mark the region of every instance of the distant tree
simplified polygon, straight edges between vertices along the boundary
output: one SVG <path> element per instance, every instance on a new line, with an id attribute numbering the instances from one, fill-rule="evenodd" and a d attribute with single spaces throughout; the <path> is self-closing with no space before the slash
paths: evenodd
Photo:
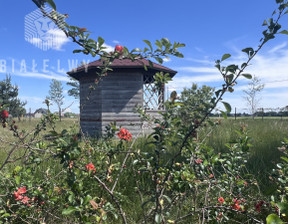
<path id="1" fill-rule="evenodd" d="M 48 99 L 56 104 L 58 108 L 58 112 L 60 120 L 61 122 L 61 108 L 64 102 L 63 103 L 64 98 L 63 91 L 63 87 L 61 82 L 54 79 L 53 78 L 50 84 L 49 96 L 47 96 L 47 100 Z"/>
<path id="2" fill-rule="evenodd" d="M 72 112 L 66 112 L 65 114 L 64 112 L 64 117 L 67 118 L 73 118 L 78 116 L 74 113 Z"/>
<path id="3" fill-rule="evenodd" d="M 252 114 L 253 120 L 257 111 L 257 106 L 258 108 L 260 100 L 259 95 L 259 93 L 263 90 L 264 86 L 264 84 L 262 84 L 261 79 L 255 76 L 253 76 L 253 77 L 250 82 L 249 81 L 248 88 L 245 90 L 243 90 L 245 96 L 243 97 L 247 104 L 249 112 Z"/>
<path id="4" fill-rule="evenodd" d="M 212 101 L 214 93 L 213 94 L 214 89 L 208 86 L 204 85 L 200 88 L 198 88 L 197 84 L 193 84 L 191 88 L 184 88 L 184 89 L 181 93 L 180 99 L 179 100 L 182 104 L 178 109 L 178 113 L 183 123 L 184 124 L 188 125 L 196 121 L 194 120 L 196 119 L 201 119 L 207 112 L 213 103 L 213 101 Z"/>
<path id="5" fill-rule="evenodd" d="M 72 87 L 69 91 L 68 89 L 68 95 L 74 97 L 75 99 L 79 99 L 80 97 L 80 86 L 78 81 L 73 78 L 70 78 L 70 81 L 66 83 L 68 84 L 66 85 L 70 85 Z"/>
<path id="6" fill-rule="evenodd" d="M 6 105 L 10 115 L 14 116 L 12 117 L 18 117 L 20 120 L 21 116 L 25 115 L 26 111 L 24 107 L 25 106 L 27 102 L 25 102 L 21 101 L 18 97 L 18 91 L 19 89 L 17 85 L 12 85 L 11 80 L 11 76 L 9 75 L 7 75 L 5 80 L 0 81 L 0 102 L 2 105 Z"/>

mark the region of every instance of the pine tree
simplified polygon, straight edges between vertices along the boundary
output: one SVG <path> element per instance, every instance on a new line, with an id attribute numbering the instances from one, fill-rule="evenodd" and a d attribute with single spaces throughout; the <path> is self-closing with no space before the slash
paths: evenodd
<path id="1" fill-rule="evenodd" d="M 20 120 L 20 117 L 26 113 L 26 111 L 24 107 L 25 106 L 27 102 L 25 102 L 21 101 L 18 97 L 18 91 L 19 89 L 17 85 L 12 85 L 11 81 L 11 77 L 10 75 L 6 75 L 6 79 L 0 81 L 0 103 L 6 107 L 9 113 L 10 114 L 14 117 L 18 117 Z"/>

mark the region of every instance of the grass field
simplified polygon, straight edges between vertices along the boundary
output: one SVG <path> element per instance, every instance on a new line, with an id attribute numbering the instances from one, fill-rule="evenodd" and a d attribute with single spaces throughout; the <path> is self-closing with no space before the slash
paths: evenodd
<path id="1" fill-rule="evenodd" d="M 12 149 L 14 145 L 13 144 L 20 141 L 18 138 L 13 136 L 13 134 L 9 129 L 9 127 L 3 128 L 1 126 L 0 131 L 0 162 L 1 164 L 11 149 Z M 42 119 L 30 119 L 32 120 L 26 119 L 21 120 L 23 121 L 16 121 L 16 125 L 17 125 L 19 132 L 24 131 L 24 133 L 28 133 L 33 132 L 33 128 L 34 130 L 36 126 L 41 120 Z M 76 119 L 62 119 L 62 121 L 57 121 L 56 124 L 56 130 L 60 131 L 61 130 L 65 129 L 74 128 L 79 129 L 79 121 Z M 50 130 L 48 126 L 46 130 Z M 45 135 L 45 131 L 41 134 Z"/>
<path id="2" fill-rule="evenodd" d="M 242 125 L 246 125 L 251 139 L 251 156 L 248 162 L 248 167 L 249 171 L 256 175 L 261 183 L 267 184 L 270 171 L 274 168 L 276 163 L 280 161 L 281 154 L 277 149 L 280 145 L 284 137 L 288 137 L 288 120 L 284 119 L 282 120 L 278 118 L 274 119 L 265 119 L 263 120 L 258 118 L 254 120 L 250 119 L 241 119 L 233 120 L 235 119 L 221 120 L 221 124 L 213 128 L 205 142 L 210 146 L 214 148 L 216 152 L 224 152 L 228 148 L 224 145 L 237 137 L 236 130 L 239 130 Z M 17 140 L 8 129 L 0 128 L 0 163 L 1 163 L 13 145 L 10 144 Z M 56 129 L 60 130 L 72 127 L 78 130 L 79 126 L 79 121 L 76 119 L 63 119 L 62 122 L 56 122 Z M 30 121 L 27 119 L 16 123 L 18 124 L 19 130 L 25 130 L 29 132 L 36 126 L 40 119 L 33 119 Z"/>
<path id="3" fill-rule="evenodd" d="M 288 136 L 288 120 L 274 119 L 266 119 L 262 121 L 261 119 L 239 119 L 235 121 L 233 118 L 226 120 L 220 120 L 219 125 L 212 127 L 203 128 L 199 133 L 200 140 L 207 132 L 211 133 L 205 139 L 205 143 L 215 149 L 216 153 L 228 151 L 225 144 L 231 141 L 237 137 L 236 131 L 245 125 L 251 138 L 251 153 L 248 161 L 247 168 L 250 173 L 254 174 L 258 181 L 262 192 L 269 194 L 269 190 L 271 190 L 271 183 L 269 181 L 269 176 L 276 163 L 280 161 L 281 154 L 277 149 L 281 144 L 282 139 Z M 132 169 L 126 169 L 117 187 L 123 195 L 123 207 L 129 217 L 137 220 L 142 211 L 140 198 L 135 193 L 134 173 Z M 63 167 L 59 162 L 52 159 L 37 165 L 32 179 L 42 179 L 49 170 L 49 175 L 56 176 Z M 12 134 L 8 128 L 0 128 L 0 165 L 3 161 L 9 152 L 13 147 L 17 139 Z M 56 129 L 60 130 L 72 128 L 79 131 L 79 121 L 75 119 L 65 119 L 56 123 Z M 17 123 L 19 130 L 25 129 L 28 133 L 36 126 L 40 119 L 30 120 L 24 120 Z M 149 151 L 147 143 L 147 139 L 141 138 L 135 143 L 134 147 L 141 150 Z M 124 157 L 123 153 L 118 159 L 122 161 Z M 10 169 L 18 163 L 9 164 Z M 143 177 L 144 185 L 147 183 L 145 177 Z M 189 207 L 191 202 L 188 199 L 187 206 Z M 21 145 L 19 148 L 19 155 L 21 155 Z M 95 186 L 95 191 L 100 189 Z M 132 203 L 134 209 L 130 209 Z M 118 220 L 114 222 L 109 223 L 119 223 Z M 17 152 L 15 158 L 17 158 Z"/>
<path id="4" fill-rule="evenodd" d="M 281 152 L 277 149 L 280 146 L 283 139 L 288 137 L 288 120 L 284 119 L 282 120 L 278 118 L 274 119 L 270 118 L 271 119 L 254 119 L 256 120 L 248 119 L 241 119 L 233 120 L 235 119 L 222 120 L 220 125 L 216 126 L 209 136 L 206 141 L 207 144 L 212 147 L 218 152 L 222 152 L 226 150 L 225 143 L 229 142 L 236 138 L 237 135 L 235 131 L 240 129 L 241 125 L 246 125 L 248 130 L 249 136 L 251 139 L 251 155 L 247 165 L 249 171 L 256 175 L 257 179 L 264 187 L 268 184 L 269 180 L 269 174 L 273 168 L 275 168 L 276 163 L 280 161 Z"/>

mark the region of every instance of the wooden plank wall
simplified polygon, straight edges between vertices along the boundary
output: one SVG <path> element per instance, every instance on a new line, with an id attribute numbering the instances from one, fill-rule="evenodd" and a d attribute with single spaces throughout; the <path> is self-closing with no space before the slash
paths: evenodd
<path id="1" fill-rule="evenodd" d="M 143 74 L 140 72 L 123 71 L 119 72 L 113 72 L 106 77 L 93 89 L 89 88 L 93 85 L 95 78 L 91 77 L 80 80 L 80 122 L 83 133 L 92 136 L 100 136 L 104 131 L 106 126 L 112 122 L 116 121 L 117 126 L 122 126 L 131 132 L 134 137 L 143 132 L 141 131 L 142 124 L 138 114 L 134 113 L 134 109 L 136 105 L 142 106 L 143 96 Z"/>

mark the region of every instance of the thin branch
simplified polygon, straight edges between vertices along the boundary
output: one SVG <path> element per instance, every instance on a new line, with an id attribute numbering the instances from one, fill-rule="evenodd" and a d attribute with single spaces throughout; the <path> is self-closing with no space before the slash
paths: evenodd
<path id="1" fill-rule="evenodd" d="M 199 209 L 195 211 L 182 216 L 175 220 L 174 222 L 177 223 L 187 218 L 199 213 L 200 212 L 211 210 L 217 210 L 235 212 L 238 214 L 241 214 L 254 221 L 254 222 L 263 224 L 265 223 L 257 219 L 248 213 L 249 212 L 244 211 L 244 212 L 241 210 L 237 210 L 230 207 L 222 206 L 208 206 Z"/>

